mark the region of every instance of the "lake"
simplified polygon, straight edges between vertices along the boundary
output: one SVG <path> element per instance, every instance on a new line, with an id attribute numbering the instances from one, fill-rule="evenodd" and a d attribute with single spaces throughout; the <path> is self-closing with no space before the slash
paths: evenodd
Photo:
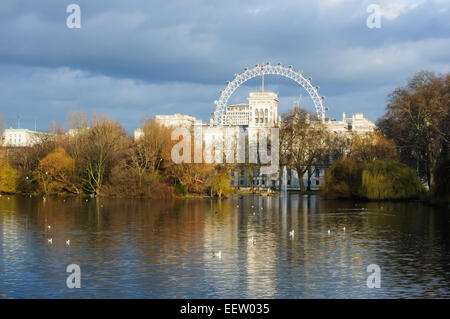
<path id="1" fill-rule="evenodd" d="M 143 200 L 62 198 L 48 197 L 0 196 L 0 298 L 450 298 L 450 216 L 448 210 L 434 208 L 418 202 L 363 202 L 328 200 L 313 196 L 291 194 L 287 196 L 263 197 L 256 195 L 233 195 L 226 199 Z M 81 270 L 81 288 L 69 289 L 66 285 L 68 264 L 78 264 Z M 367 266 L 375 264 L 380 267 L 380 288 L 367 288 Z M 294 237 L 288 233 L 294 229 Z"/>

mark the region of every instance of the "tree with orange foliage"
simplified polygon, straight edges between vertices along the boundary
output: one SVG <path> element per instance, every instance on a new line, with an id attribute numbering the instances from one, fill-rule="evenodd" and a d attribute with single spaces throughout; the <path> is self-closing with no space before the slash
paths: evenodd
<path id="1" fill-rule="evenodd" d="M 75 163 L 74 159 L 70 157 L 62 147 L 58 147 L 52 152 L 43 158 L 39 163 L 35 171 L 35 175 L 37 178 L 40 189 L 46 194 L 55 192 L 58 193 L 65 191 L 78 194 L 81 192 L 81 188 L 75 181 L 74 171 Z"/>
<path id="2" fill-rule="evenodd" d="M 373 132 L 362 135 L 357 135 L 352 138 L 350 145 L 350 151 L 348 155 L 355 161 L 360 162 L 370 162 L 376 160 L 398 160 L 398 156 L 395 143 L 391 140 L 387 138 L 380 132 Z"/>

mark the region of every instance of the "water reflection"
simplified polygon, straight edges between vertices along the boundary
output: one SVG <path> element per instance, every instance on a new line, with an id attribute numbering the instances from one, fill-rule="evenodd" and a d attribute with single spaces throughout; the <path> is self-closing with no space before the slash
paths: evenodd
<path id="1" fill-rule="evenodd" d="M 225 200 L 195 199 L 170 201 L 93 199 L 27 198 L 18 196 L 0 197 L 0 297 L 22 298 L 27 297 L 61 298 L 98 297 L 205 298 L 209 297 L 230 298 L 269 298 L 426 297 L 449 297 L 450 264 L 449 251 L 449 221 L 448 212 L 435 209 L 416 202 L 404 203 L 364 203 L 325 200 L 310 196 L 291 195 L 283 197 L 235 196 Z M 66 266 L 73 263 L 79 264 L 82 271 L 82 289 L 68 289 L 66 285 Z M 368 289 L 366 267 L 373 263 L 380 265 L 382 272 L 381 289 Z M 212 251 L 222 251 L 222 258 L 213 257 Z M 296 231 L 293 239 L 289 235 L 290 230 Z M 255 242 L 248 242 L 253 237 Z"/>

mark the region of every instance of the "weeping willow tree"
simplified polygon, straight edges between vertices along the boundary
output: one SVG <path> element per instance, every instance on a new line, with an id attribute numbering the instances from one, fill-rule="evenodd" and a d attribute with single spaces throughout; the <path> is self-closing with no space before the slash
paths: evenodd
<path id="1" fill-rule="evenodd" d="M 362 188 L 364 196 L 369 199 L 383 200 L 386 199 L 399 199 L 418 198 L 423 191 L 423 188 L 417 175 L 416 171 L 398 162 L 390 160 L 378 160 L 366 164 L 362 173 Z"/>

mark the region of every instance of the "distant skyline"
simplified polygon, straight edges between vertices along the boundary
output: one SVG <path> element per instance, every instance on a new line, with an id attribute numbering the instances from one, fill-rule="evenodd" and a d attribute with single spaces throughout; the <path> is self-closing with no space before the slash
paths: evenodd
<path id="1" fill-rule="evenodd" d="M 145 116 L 179 113 L 188 114 L 208 122 L 215 109 L 214 102 L 235 74 L 261 63 L 292 65 L 312 79 L 313 84 L 320 87 L 319 94 L 326 97 L 327 117 L 339 119 L 346 113 L 362 112 L 374 122 L 384 113 L 388 94 L 397 87 L 405 85 L 408 78 L 422 69 L 443 73 L 450 72 L 450 0 L 329 0 L 307 1 L 268 0 L 226 1 L 196 0 L 176 1 L 165 0 L 103 1 L 5 0 L 0 3 L 0 107 L 6 126 L 10 123 L 16 128 L 19 114 L 22 128 L 34 129 L 35 118 L 39 130 L 48 130 L 52 120 L 67 126 L 66 115 L 73 109 L 90 114 L 92 109 L 110 115 L 131 133 Z M 302 95 L 301 101 L 309 110 L 313 110 L 306 100 L 307 93 L 286 79 L 267 77 L 266 89 L 280 93 L 280 113 L 285 112 Z M 366 26 L 367 6 L 378 3 L 382 9 L 381 29 L 370 29 Z M 81 6 L 81 29 L 68 29 L 66 8 L 71 2 Z M 247 93 L 260 87 L 257 79 L 238 89 L 229 103 L 246 102 Z"/>

